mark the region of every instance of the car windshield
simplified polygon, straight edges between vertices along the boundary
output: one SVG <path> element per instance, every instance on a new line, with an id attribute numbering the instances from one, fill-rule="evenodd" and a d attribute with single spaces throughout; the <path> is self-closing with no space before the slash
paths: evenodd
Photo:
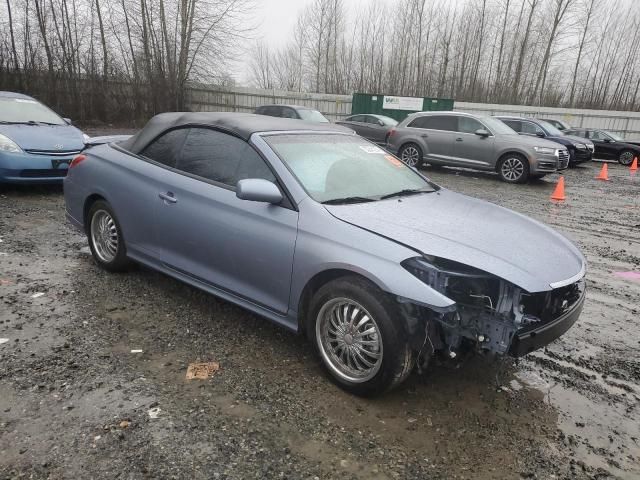
<path id="1" fill-rule="evenodd" d="M 354 203 L 379 200 L 385 197 L 417 194 L 436 191 L 438 187 L 425 180 L 422 176 L 382 149 L 356 136 L 329 134 L 289 134 L 266 136 L 265 140 L 292 172 L 309 195 L 320 203 Z"/>
<path id="2" fill-rule="evenodd" d="M 517 135 L 517 132 L 516 132 L 500 120 L 493 117 L 487 116 L 479 116 L 478 119 L 485 125 L 495 134 L 512 134 Z"/>
<path id="3" fill-rule="evenodd" d="M 389 126 L 393 127 L 398 125 L 398 122 L 395 120 L 389 117 L 379 115 L 375 117 L 377 118 L 383 122 L 385 126 Z"/>
<path id="4" fill-rule="evenodd" d="M 624 141 L 624 138 L 619 135 L 613 133 L 609 131 L 607 131 L 603 133 L 605 133 L 613 139 L 613 140 L 618 141 Z"/>
<path id="5" fill-rule="evenodd" d="M 546 121 L 540 120 L 538 120 L 538 124 L 546 131 L 548 135 L 553 136 L 564 136 L 565 134 L 560 130 L 550 123 Z"/>
<path id="6" fill-rule="evenodd" d="M 325 123 L 329 123 L 329 120 L 325 117 L 319 111 L 308 109 L 299 109 L 298 112 L 302 120 L 314 122 Z"/>
<path id="7" fill-rule="evenodd" d="M 65 125 L 64 120 L 48 108 L 36 101 L 31 99 L 13 98 L 0 98 L 0 122 L 11 123 L 41 123 L 57 125 Z"/>

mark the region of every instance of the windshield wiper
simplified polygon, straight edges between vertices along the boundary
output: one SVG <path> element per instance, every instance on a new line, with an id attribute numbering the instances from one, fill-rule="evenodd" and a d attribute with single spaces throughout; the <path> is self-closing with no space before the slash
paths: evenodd
<path id="1" fill-rule="evenodd" d="M 421 189 L 406 189 L 380 197 L 381 200 L 397 197 L 405 196 L 414 195 L 422 193 L 433 193 L 435 190 L 426 190 L 423 188 Z"/>
<path id="2" fill-rule="evenodd" d="M 332 199 L 322 202 L 322 204 L 327 205 L 353 204 L 357 203 L 361 203 L 372 202 L 376 200 L 367 197 L 353 196 L 349 197 Z"/>

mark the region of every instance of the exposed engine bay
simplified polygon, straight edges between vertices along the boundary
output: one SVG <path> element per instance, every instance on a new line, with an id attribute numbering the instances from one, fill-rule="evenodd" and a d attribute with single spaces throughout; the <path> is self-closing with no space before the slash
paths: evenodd
<path id="1" fill-rule="evenodd" d="M 533 294 L 489 273 L 449 260 L 425 257 L 410 259 L 402 264 L 408 271 L 456 303 L 447 309 L 431 309 L 427 306 L 405 307 L 410 326 L 419 329 L 420 319 L 423 319 L 424 336 L 432 353 L 443 351 L 453 359 L 465 342 L 480 350 L 501 354 L 509 353 L 516 334 L 533 330 L 558 318 L 576 306 L 584 292 L 584 280 L 565 287 Z M 425 348 L 421 345 L 420 351 L 425 354 Z"/>

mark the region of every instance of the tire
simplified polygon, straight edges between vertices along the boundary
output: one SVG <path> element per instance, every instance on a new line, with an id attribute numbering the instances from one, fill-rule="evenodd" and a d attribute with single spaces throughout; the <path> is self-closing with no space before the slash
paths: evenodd
<path id="1" fill-rule="evenodd" d="M 528 160 L 522 155 L 515 153 L 507 154 L 502 157 L 497 166 L 497 171 L 503 181 L 514 184 L 527 182 L 529 176 L 530 168 Z"/>
<path id="2" fill-rule="evenodd" d="M 636 155 L 633 151 L 629 150 L 623 150 L 620 155 L 618 159 L 618 161 L 621 165 L 625 166 L 629 166 L 632 164 L 633 160 L 636 156 Z"/>
<path id="3" fill-rule="evenodd" d="M 126 255 L 126 249 L 120 225 L 112 209 L 108 203 L 102 200 L 99 200 L 92 204 L 87 216 L 87 224 L 86 228 L 89 246 L 95 262 L 102 268 L 111 272 L 121 272 L 126 270 L 130 266 L 130 262 Z"/>
<path id="4" fill-rule="evenodd" d="M 403 162 L 407 165 L 411 167 L 416 168 L 423 162 L 423 153 L 421 149 L 417 144 L 413 143 L 409 143 L 402 146 L 400 150 L 398 155 Z"/>
<path id="5" fill-rule="evenodd" d="M 328 283 L 319 289 L 312 298 L 307 323 L 307 333 L 332 380 L 339 386 L 350 393 L 362 396 L 373 396 L 389 390 L 403 382 L 410 373 L 413 366 L 413 353 L 409 345 L 406 334 L 398 320 L 399 316 L 397 309 L 389 298 L 375 286 L 360 277 L 346 276 Z M 359 336 L 354 332 L 367 333 Z"/>

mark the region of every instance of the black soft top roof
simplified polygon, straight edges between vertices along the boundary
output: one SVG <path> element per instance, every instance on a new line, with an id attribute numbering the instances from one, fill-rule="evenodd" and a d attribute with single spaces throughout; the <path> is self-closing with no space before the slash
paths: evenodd
<path id="1" fill-rule="evenodd" d="M 243 113 L 217 112 L 200 112 L 196 113 L 180 112 L 158 114 L 150 119 L 143 129 L 126 141 L 119 143 L 121 147 L 133 153 L 139 154 L 148 144 L 165 131 L 178 127 L 194 125 L 215 127 L 227 131 L 247 141 L 253 133 L 276 131 L 314 131 L 346 133 L 352 133 L 352 131 L 341 126 L 325 123 L 315 123 L 298 120 Z"/>

